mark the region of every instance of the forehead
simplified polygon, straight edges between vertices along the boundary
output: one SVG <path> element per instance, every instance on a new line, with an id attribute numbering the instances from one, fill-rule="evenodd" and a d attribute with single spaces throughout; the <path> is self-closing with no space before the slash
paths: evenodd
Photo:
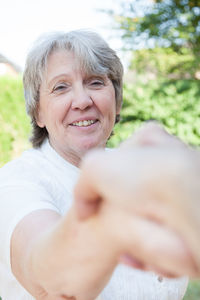
<path id="1" fill-rule="evenodd" d="M 73 52 L 66 49 L 57 49 L 59 50 L 54 50 L 49 56 L 47 60 L 45 71 L 46 75 L 48 76 L 57 72 L 69 71 L 82 73 L 82 75 L 103 75 L 103 76 L 107 75 L 108 70 L 104 65 L 103 67 L 101 63 L 99 60 L 93 56 L 89 55 L 88 52 L 81 55 L 76 54 Z"/>
<path id="2" fill-rule="evenodd" d="M 81 71 L 81 65 L 80 60 L 76 57 L 74 53 L 63 49 L 59 50 L 56 50 L 52 52 L 49 56 L 47 60 L 45 71 L 46 78 L 47 77 L 51 77 L 57 73 L 62 73 L 68 71 Z"/>

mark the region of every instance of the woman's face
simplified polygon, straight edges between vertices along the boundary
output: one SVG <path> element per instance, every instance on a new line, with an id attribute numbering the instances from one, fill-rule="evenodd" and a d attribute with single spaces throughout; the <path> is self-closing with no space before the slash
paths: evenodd
<path id="1" fill-rule="evenodd" d="M 52 146 L 55 150 L 67 160 L 78 166 L 81 158 L 87 150 L 97 147 L 105 147 L 107 141 L 113 128 L 115 121 L 116 113 L 120 113 L 116 109 L 115 93 L 113 85 L 108 76 L 93 76 L 85 74 L 81 70 L 78 61 L 73 53 L 63 50 L 59 50 L 52 53 L 49 57 L 47 67 L 40 90 L 40 98 L 37 116 L 37 124 L 41 127 L 46 127 L 49 134 L 49 139 Z"/>

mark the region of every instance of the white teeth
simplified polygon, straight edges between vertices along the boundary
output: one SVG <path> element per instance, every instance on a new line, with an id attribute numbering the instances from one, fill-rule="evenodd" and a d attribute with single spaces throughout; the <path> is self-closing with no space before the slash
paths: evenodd
<path id="1" fill-rule="evenodd" d="M 81 121 L 72 123 L 73 126 L 77 126 L 82 127 L 88 126 L 96 122 L 94 121 L 96 120 L 83 120 L 85 121 Z"/>

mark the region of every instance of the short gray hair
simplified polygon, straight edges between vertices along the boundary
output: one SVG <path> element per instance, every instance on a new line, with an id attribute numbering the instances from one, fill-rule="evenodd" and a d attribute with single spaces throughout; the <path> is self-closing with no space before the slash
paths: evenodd
<path id="1" fill-rule="evenodd" d="M 47 65 L 49 55 L 56 50 L 65 49 L 68 51 L 73 52 L 79 60 L 82 69 L 89 74 L 107 75 L 112 82 L 115 90 L 116 106 L 117 109 L 121 107 L 122 103 L 122 87 L 123 67 L 120 60 L 116 54 L 100 36 L 95 32 L 84 30 L 75 30 L 77 31 L 66 32 L 53 32 L 42 35 L 36 40 L 28 54 L 23 77 L 25 101 L 26 101 L 26 109 L 28 114 L 31 118 L 33 129 L 31 140 L 33 147 L 39 147 L 48 135 L 46 128 L 41 128 L 37 125 L 36 118 L 37 109 L 40 97 L 40 88 Z"/>

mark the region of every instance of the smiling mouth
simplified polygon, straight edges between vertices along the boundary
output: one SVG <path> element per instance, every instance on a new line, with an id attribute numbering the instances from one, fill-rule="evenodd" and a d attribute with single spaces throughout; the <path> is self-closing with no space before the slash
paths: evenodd
<path id="1" fill-rule="evenodd" d="M 87 127 L 97 122 L 99 120 L 95 119 L 97 120 L 85 120 L 77 122 L 75 122 L 69 125 L 80 127 Z"/>

